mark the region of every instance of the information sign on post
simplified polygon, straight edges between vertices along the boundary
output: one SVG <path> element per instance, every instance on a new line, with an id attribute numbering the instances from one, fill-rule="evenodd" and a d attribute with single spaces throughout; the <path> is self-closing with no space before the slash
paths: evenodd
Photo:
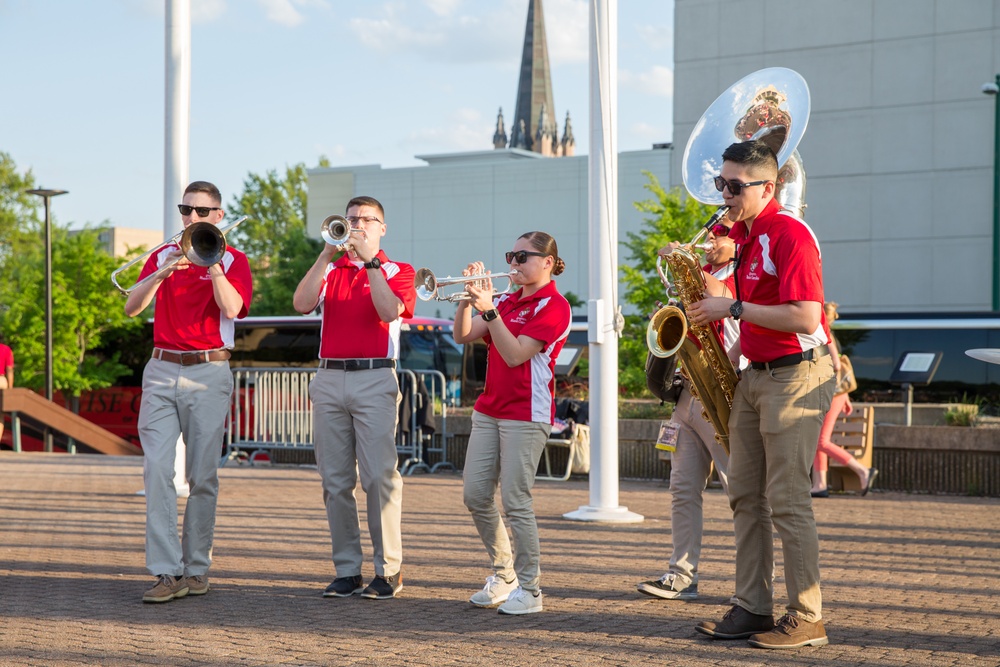
<path id="1" fill-rule="evenodd" d="M 939 351 L 907 351 L 902 353 L 889 379 L 893 383 L 901 384 L 904 391 L 905 409 L 905 425 L 910 426 L 912 421 L 913 385 L 918 384 L 926 385 L 930 383 L 940 363 L 943 353 Z"/>

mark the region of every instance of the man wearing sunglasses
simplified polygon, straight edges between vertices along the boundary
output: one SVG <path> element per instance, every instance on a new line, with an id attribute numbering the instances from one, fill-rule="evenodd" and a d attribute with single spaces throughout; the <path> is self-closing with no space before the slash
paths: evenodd
<path id="1" fill-rule="evenodd" d="M 704 408 L 699 400 L 692 395 L 690 381 L 685 379 L 670 420 L 676 426 L 674 448 L 671 457 L 670 489 L 671 497 L 671 533 L 672 549 L 667 572 L 657 580 L 644 581 L 637 585 L 638 592 L 668 600 L 693 600 L 698 598 L 698 571 L 703 532 L 703 511 L 702 496 L 712 472 L 713 462 L 724 491 L 728 492 L 728 456 L 723 446 L 716 441 L 714 426 L 702 416 Z M 730 296 L 734 294 L 733 265 L 735 246 L 729 236 L 729 225 L 719 223 L 709 232 L 704 269 L 708 294 Z M 722 320 L 723 344 L 728 351 L 735 343 L 739 334 L 739 326 L 731 320 Z M 681 244 L 674 242 L 658 251 L 661 256 L 667 255 Z"/>
<path id="2" fill-rule="evenodd" d="M 384 207 L 373 197 L 355 197 L 347 204 L 346 215 L 352 231 L 346 244 L 348 251 L 337 258 L 340 247 L 327 244 L 296 289 L 292 304 L 303 315 L 320 307 L 322 320 L 319 369 L 309 388 L 313 409 L 315 450 L 331 537 L 335 579 L 324 591 L 324 597 L 349 597 L 356 594 L 372 599 L 393 599 L 402 588 L 401 504 L 402 482 L 397 466 L 395 441 L 400 393 L 396 373 L 402 318 L 412 316 L 416 297 L 412 265 L 391 261 L 379 247 L 386 230 Z M 374 553 L 374 577 L 366 588 L 362 575 L 363 558 L 355 490 L 359 473 L 367 504 L 367 522 Z"/>
<path id="3" fill-rule="evenodd" d="M 155 298 L 153 356 L 144 369 L 138 429 L 144 456 L 144 486 L 147 506 L 146 537 L 146 565 L 158 582 L 142 596 L 144 602 L 159 603 L 182 597 L 207 593 L 215 524 L 220 450 L 233 390 L 233 380 L 228 361 L 234 341 L 234 320 L 248 315 L 252 294 L 252 279 L 247 257 L 229 245 L 220 261 L 209 267 L 194 266 L 186 257 L 131 292 L 124 309 L 131 318 L 143 312 Z M 185 229 L 195 222 L 220 223 L 224 217 L 219 190 L 212 183 L 197 181 L 188 185 L 179 208 Z M 182 540 L 177 535 L 177 493 L 174 486 L 176 446 L 181 434 L 186 445 L 185 468 L 190 491 L 184 514 Z M 177 245 L 167 245 L 150 256 L 139 275 L 141 281 L 181 254 Z"/>
<path id="4" fill-rule="evenodd" d="M 750 362 L 736 388 L 730 420 L 729 494 L 736 537 L 736 577 L 735 604 L 720 622 L 702 622 L 696 630 L 717 639 L 749 638 L 750 646 L 775 649 L 825 645 L 829 642 L 822 622 L 818 540 L 810 493 L 810 468 L 823 420 L 833 396 L 834 370 L 827 346 L 829 335 L 823 316 L 824 298 L 819 243 L 805 222 L 783 211 L 774 197 L 778 166 L 774 153 L 762 140 L 732 144 L 724 151 L 721 175 L 716 181 L 734 223 L 731 235 L 737 246 L 735 297 L 711 296 L 687 308 L 690 320 L 702 325 L 729 317 L 740 323 L 741 337 L 729 354 L 734 360 L 741 352 Z M 781 536 L 788 607 L 776 624 L 773 619 L 773 529 Z"/>

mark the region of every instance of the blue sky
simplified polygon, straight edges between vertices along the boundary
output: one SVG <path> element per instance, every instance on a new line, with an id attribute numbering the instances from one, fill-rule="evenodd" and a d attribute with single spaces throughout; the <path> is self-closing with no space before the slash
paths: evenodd
<path id="1" fill-rule="evenodd" d="M 336 166 L 371 164 L 393 167 L 421 165 L 416 155 L 489 149 L 499 106 L 509 127 L 512 120 L 528 0 L 193 0 L 190 179 L 212 180 L 221 188 L 226 206 L 241 189 L 246 176 L 303 162 L 312 167 L 323 154 Z M 164 0 L 0 0 L 0 56 L 5 64 L 0 119 L 0 150 L 10 154 L 21 171 L 31 169 L 39 186 L 71 191 L 52 202 L 56 220 L 74 227 L 105 222 L 126 227 L 162 229 L 164 141 Z M 619 150 L 637 150 L 672 140 L 673 0 L 618 0 Z M 569 110 L 580 155 L 588 152 L 588 0 L 543 0 L 557 117 L 561 123 Z"/>

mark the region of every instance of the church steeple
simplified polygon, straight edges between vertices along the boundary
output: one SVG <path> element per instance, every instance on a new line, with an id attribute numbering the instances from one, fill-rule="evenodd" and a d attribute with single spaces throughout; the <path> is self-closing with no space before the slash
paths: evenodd
<path id="1" fill-rule="evenodd" d="M 514 118 L 512 124 L 510 147 L 522 147 L 535 152 L 547 155 L 558 155 L 558 129 L 553 98 L 542 4 L 542 0 L 529 0 L 528 10 Z M 544 118 L 544 124 L 538 122 Z"/>
<path id="2" fill-rule="evenodd" d="M 504 122 L 502 112 L 502 106 L 498 112 L 496 128 L 493 139 L 494 148 L 500 149 L 506 147 L 507 139 L 507 135 L 504 126 Z"/>

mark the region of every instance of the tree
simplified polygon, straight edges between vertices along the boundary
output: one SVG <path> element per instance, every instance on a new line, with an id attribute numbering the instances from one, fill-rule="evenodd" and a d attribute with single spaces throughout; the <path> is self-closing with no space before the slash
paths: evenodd
<path id="1" fill-rule="evenodd" d="M 296 314 L 292 305 L 292 295 L 299 282 L 314 262 L 322 247 L 323 240 L 308 237 L 306 225 L 307 195 L 307 171 L 305 165 L 301 163 L 286 169 L 283 179 L 275 169 L 262 176 L 251 173 L 245 180 L 243 192 L 234 198 L 229 211 L 231 216 L 248 215 L 249 219 L 233 232 L 233 245 L 247 254 L 254 277 L 254 296 L 251 311 L 253 315 L 283 315 Z M 320 157 L 319 166 L 329 166 L 328 159 Z"/>
<path id="2" fill-rule="evenodd" d="M 105 360 L 91 353 L 109 330 L 141 326 L 141 322 L 132 322 L 125 315 L 121 298 L 108 279 L 118 263 L 105 249 L 96 228 L 73 234 L 57 224 L 52 225 L 52 256 L 53 388 L 69 396 L 78 396 L 81 391 L 109 386 L 130 369 L 117 362 L 117 354 Z M 15 352 L 18 363 L 17 385 L 42 389 L 45 383 L 45 284 L 43 222 L 39 218 L 40 200 L 24 192 L 35 185 L 30 171 L 21 176 L 9 155 L 0 153 L 0 262 L 0 328 Z"/>
<path id="3" fill-rule="evenodd" d="M 645 187 L 655 198 L 634 203 L 636 208 L 649 216 L 645 220 L 639 233 L 627 233 L 627 240 L 622 244 L 629 250 L 628 261 L 622 267 L 622 281 L 626 286 L 625 301 L 634 306 L 642 314 L 626 316 L 624 333 L 620 343 L 619 364 L 619 384 L 624 394 L 630 396 L 649 396 L 645 381 L 645 362 L 648 349 L 645 344 L 648 319 L 656 309 L 656 301 L 666 302 L 665 292 L 656 270 L 657 251 L 672 241 L 686 241 L 692 238 L 715 209 L 702 204 L 690 197 L 682 197 L 679 188 L 667 193 L 653 173 L 645 172 L 650 181 Z"/>
<path id="4" fill-rule="evenodd" d="M 129 330 L 141 326 L 141 320 L 129 318 L 125 315 L 121 296 L 111 285 L 109 275 L 120 263 L 108 253 L 100 239 L 100 229 L 87 229 L 71 234 L 65 228 L 54 224 L 52 239 L 52 296 L 53 386 L 69 397 L 79 396 L 82 391 L 112 386 L 117 378 L 131 371 L 118 361 L 117 351 L 109 358 L 101 358 L 91 353 L 111 330 Z M 36 241 L 32 243 L 24 243 L 17 253 L 18 271 L 4 271 L 5 278 L 0 286 L 0 299 L 9 306 L 4 314 L 3 327 L 18 355 L 18 384 L 37 390 L 45 386 L 45 351 L 44 246 Z"/>

